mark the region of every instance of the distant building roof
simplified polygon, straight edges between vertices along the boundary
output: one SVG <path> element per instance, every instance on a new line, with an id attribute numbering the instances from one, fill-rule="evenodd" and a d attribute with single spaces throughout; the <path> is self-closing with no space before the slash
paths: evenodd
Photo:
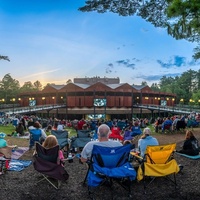
<path id="1" fill-rule="evenodd" d="M 50 86 L 56 89 L 57 90 L 58 90 L 64 87 L 66 85 L 58 85 L 50 84 Z"/>
<path id="2" fill-rule="evenodd" d="M 133 85 L 131 86 L 137 90 L 140 90 L 147 86 L 148 85 Z"/>
<path id="3" fill-rule="evenodd" d="M 120 79 L 118 77 L 116 78 L 106 78 L 108 77 L 101 78 L 98 76 L 90 78 L 89 77 L 81 78 L 74 78 L 74 83 L 77 84 L 77 83 L 80 84 L 87 84 L 91 85 L 96 83 L 99 82 L 106 84 L 106 85 L 111 84 L 118 84 L 120 83 Z"/>

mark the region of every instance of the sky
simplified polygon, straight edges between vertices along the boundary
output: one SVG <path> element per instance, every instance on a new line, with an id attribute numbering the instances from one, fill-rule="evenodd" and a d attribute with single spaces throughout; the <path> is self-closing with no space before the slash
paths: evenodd
<path id="1" fill-rule="evenodd" d="M 21 86 L 26 82 L 30 81 L 33 83 L 38 80 L 44 86 L 48 83 L 54 83 L 58 85 L 65 84 L 69 79 L 91 77 L 97 77 L 120 78 L 120 82 L 139 85 L 145 80 L 150 87 L 152 83 L 159 83 L 160 78 L 164 76 L 171 77 L 179 76 L 183 73 L 191 69 L 196 71 L 200 69 L 200 61 L 196 62 L 192 59 L 193 50 L 196 45 L 185 40 L 176 40 L 167 34 L 165 29 L 155 27 L 141 18 L 136 16 L 123 17 L 113 13 L 109 13 L 100 14 L 96 12 L 82 12 L 77 9 L 85 5 L 85 0 L 0 0 L 0 55 L 9 56 L 10 62 L 0 59 L 0 81 L 8 73 L 15 79 L 19 81 Z"/>

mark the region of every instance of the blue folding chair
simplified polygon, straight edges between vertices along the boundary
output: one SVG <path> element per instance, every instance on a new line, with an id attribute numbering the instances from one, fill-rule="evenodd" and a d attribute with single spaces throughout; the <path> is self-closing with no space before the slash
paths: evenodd
<path id="1" fill-rule="evenodd" d="M 40 139 L 42 134 L 40 129 L 31 129 L 29 130 L 30 134 L 30 139 L 29 148 L 31 149 L 35 144 L 35 142 L 40 142 Z"/>
<path id="2" fill-rule="evenodd" d="M 128 145 L 116 147 L 104 147 L 96 145 L 94 145 L 92 153 L 92 155 L 89 162 L 88 163 L 89 167 L 84 182 L 85 183 L 87 182 L 90 197 L 92 197 L 93 199 L 94 193 L 91 191 L 95 188 L 102 185 L 105 185 L 112 189 L 112 187 L 115 182 L 119 184 L 121 186 L 128 191 L 129 196 L 131 196 L 131 182 L 136 179 L 136 172 L 135 170 L 129 161 L 129 155 L 132 148 L 132 145 Z"/>
<path id="3" fill-rule="evenodd" d="M 139 126 L 133 126 L 132 129 L 131 136 L 134 137 L 139 135 L 143 132 L 142 131 Z"/>

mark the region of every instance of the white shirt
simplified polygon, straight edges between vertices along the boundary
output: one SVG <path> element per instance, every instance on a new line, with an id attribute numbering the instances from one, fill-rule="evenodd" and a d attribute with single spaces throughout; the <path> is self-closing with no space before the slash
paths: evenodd
<path id="1" fill-rule="evenodd" d="M 97 141 L 90 141 L 92 142 L 88 142 L 83 149 L 81 153 L 81 157 L 85 159 L 87 159 L 91 157 L 91 155 L 93 148 L 94 145 L 97 145 L 105 147 L 115 147 L 122 146 L 122 143 L 121 143 L 117 141 L 105 141 L 101 142 Z"/>

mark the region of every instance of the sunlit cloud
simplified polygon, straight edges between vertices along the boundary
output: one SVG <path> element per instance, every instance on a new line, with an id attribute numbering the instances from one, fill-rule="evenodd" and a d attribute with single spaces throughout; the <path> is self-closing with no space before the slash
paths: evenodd
<path id="1" fill-rule="evenodd" d="M 33 77 L 40 76 L 42 75 L 51 73 L 61 70 L 60 68 L 56 69 L 55 69 L 41 72 L 33 74 L 31 74 L 27 76 L 25 76 L 19 79 L 25 79 Z"/>

